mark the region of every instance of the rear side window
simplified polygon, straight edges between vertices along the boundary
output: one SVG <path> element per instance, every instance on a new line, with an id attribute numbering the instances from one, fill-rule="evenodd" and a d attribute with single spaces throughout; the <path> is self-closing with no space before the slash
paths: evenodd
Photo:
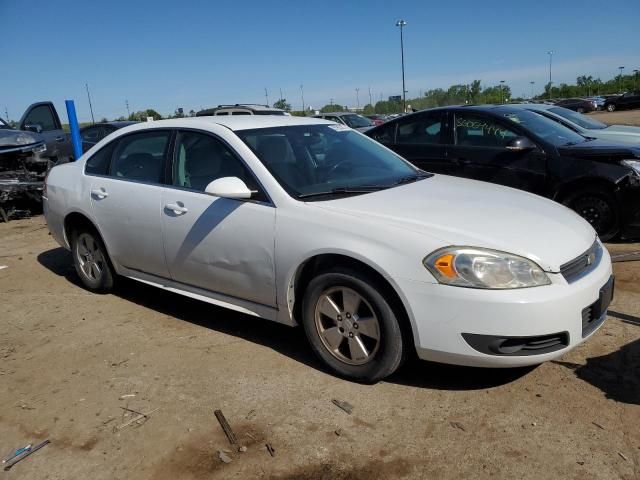
<path id="1" fill-rule="evenodd" d="M 442 115 L 425 115 L 421 114 L 398 122 L 397 144 L 416 144 L 420 145 L 431 144 L 439 144 L 444 143 L 442 138 L 443 134 Z"/>
<path id="2" fill-rule="evenodd" d="M 115 148 L 110 170 L 110 175 L 119 178 L 154 183 L 162 183 L 165 158 L 169 143 L 170 131 L 154 131 L 125 136 L 120 140 Z"/>
<path id="3" fill-rule="evenodd" d="M 461 114 L 456 114 L 455 124 L 456 140 L 456 145 L 479 147 L 504 148 L 519 135 L 517 133 L 490 118 L 466 114 L 466 112 Z"/>
<path id="4" fill-rule="evenodd" d="M 91 156 L 87 161 L 85 165 L 85 173 L 91 175 L 107 175 L 109 170 L 110 161 L 114 150 L 114 143 L 110 143 Z"/>

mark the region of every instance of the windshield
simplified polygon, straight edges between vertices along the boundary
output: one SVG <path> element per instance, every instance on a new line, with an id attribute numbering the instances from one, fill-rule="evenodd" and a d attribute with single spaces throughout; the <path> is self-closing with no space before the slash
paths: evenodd
<path id="1" fill-rule="evenodd" d="M 400 157 L 374 141 L 342 125 L 301 125 L 237 131 L 236 134 L 247 144 L 285 190 L 295 198 L 325 197 L 329 195 L 359 193 L 387 188 L 403 183 L 423 178 L 426 174 L 412 166 Z"/>
<path id="2" fill-rule="evenodd" d="M 354 128 L 367 127 L 372 126 L 372 121 L 360 115 L 354 114 L 349 114 L 347 115 L 341 115 L 340 117 L 349 127 Z"/>
<path id="3" fill-rule="evenodd" d="M 557 147 L 560 146 L 572 145 L 585 142 L 587 139 L 561 124 L 542 115 L 528 110 L 516 111 L 505 114 L 506 118 L 520 125 L 540 138 Z"/>
<path id="4" fill-rule="evenodd" d="M 559 107 L 549 108 L 549 112 L 559 116 L 568 120 L 574 123 L 583 128 L 588 129 L 603 129 L 607 127 L 607 125 L 603 123 L 596 120 L 590 118 L 585 115 L 579 113 L 565 108 Z"/>

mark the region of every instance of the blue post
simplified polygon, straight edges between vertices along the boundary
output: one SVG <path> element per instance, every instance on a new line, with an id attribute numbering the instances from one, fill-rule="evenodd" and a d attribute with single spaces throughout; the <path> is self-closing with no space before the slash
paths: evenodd
<path id="1" fill-rule="evenodd" d="M 72 146 L 73 144 L 74 159 L 78 160 L 82 154 L 82 146 L 80 132 L 75 109 L 74 100 L 65 100 L 68 118 L 71 134 Z"/>

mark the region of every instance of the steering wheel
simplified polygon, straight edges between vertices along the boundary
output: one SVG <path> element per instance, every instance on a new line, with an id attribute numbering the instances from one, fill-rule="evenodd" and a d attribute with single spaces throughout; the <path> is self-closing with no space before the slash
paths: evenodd
<path id="1" fill-rule="evenodd" d="M 343 161 L 339 161 L 335 164 L 327 171 L 326 175 L 326 179 L 331 179 L 333 175 L 339 168 L 343 167 L 348 166 L 352 168 L 351 162 L 348 160 L 341 160 Z"/>

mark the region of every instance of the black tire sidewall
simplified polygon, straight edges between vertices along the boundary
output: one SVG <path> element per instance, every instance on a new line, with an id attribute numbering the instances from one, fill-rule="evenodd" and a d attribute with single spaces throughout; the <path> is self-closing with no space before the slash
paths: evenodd
<path id="1" fill-rule="evenodd" d="M 595 197 L 607 202 L 614 217 L 611 222 L 611 226 L 606 232 L 597 232 L 602 241 L 606 241 L 614 239 L 620 230 L 620 220 L 618 208 L 618 205 L 614 197 L 606 191 L 599 191 L 595 189 L 582 189 L 584 190 L 579 190 L 569 195 L 564 199 L 563 204 L 573 210 L 580 215 L 580 214 L 574 207 L 579 200 L 584 197 Z"/>
<path id="2" fill-rule="evenodd" d="M 314 352 L 329 368 L 340 376 L 363 383 L 373 383 L 393 373 L 401 364 L 406 347 L 403 343 L 402 333 L 394 311 L 381 293 L 375 282 L 359 272 L 344 269 L 321 273 L 310 282 L 305 292 L 302 310 L 302 323 L 307 337 Z M 373 359 L 363 365 L 350 365 L 340 361 L 327 351 L 318 333 L 315 323 L 315 309 L 316 303 L 321 294 L 329 288 L 339 286 L 353 289 L 369 302 L 378 318 L 380 329 L 381 343 L 377 352 Z"/>
<path id="3" fill-rule="evenodd" d="M 102 293 L 109 291 L 113 288 L 114 280 L 114 275 L 107 251 L 103 242 L 99 234 L 93 229 L 83 228 L 72 231 L 72 237 L 71 248 L 73 260 L 75 270 L 83 286 L 89 290 Z M 104 259 L 104 264 L 103 273 L 99 280 L 93 280 L 88 278 L 83 272 L 79 263 L 77 250 L 78 246 L 78 237 L 82 234 L 90 234 L 98 246 Z"/>

